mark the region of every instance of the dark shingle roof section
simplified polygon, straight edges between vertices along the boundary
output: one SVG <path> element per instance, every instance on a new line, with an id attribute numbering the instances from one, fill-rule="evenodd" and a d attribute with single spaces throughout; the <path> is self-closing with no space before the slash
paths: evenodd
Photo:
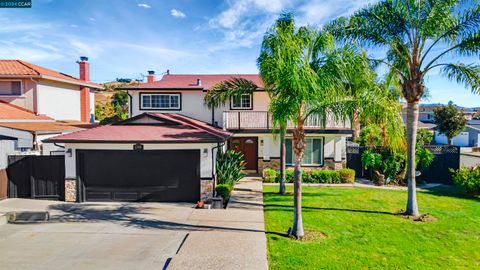
<path id="1" fill-rule="evenodd" d="M 258 74 L 168 74 L 163 76 L 161 80 L 155 81 L 151 83 L 145 83 L 138 85 L 134 86 L 130 86 L 119 88 L 125 90 L 159 90 L 166 89 L 164 90 L 173 89 L 196 90 L 207 90 L 216 84 L 223 81 L 234 78 L 241 78 L 249 80 L 256 84 L 260 88 L 258 89 L 263 89 L 263 82 Z M 201 83 L 199 86 L 198 81 L 199 79 Z"/>
<path id="2" fill-rule="evenodd" d="M 58 136 L 46 140 L 43 142 L 99 143 L 191 143 L 214 142 L 222 142 L 229 138 L 232 134 L 221 129 L 211 126 L 208 124 L 179 114 L 161 113 L 145 113 L 114 125 L 108 125 Z M 148 117 L 157 121 L 143 122 L 135 122 L 142 117 Z"/>

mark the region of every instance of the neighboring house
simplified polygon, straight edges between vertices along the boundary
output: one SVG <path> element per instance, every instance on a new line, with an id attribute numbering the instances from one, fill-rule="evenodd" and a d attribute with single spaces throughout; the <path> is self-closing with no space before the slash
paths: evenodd
<path id="1" fill-rule="evenodd" d="M 243 152 L 247 170 L 260 173 L 267 167 L 278 168 L 280 161 L 280 147 L 279 136 L 273 134 L 272 120 L 268 112 L 269 98 L 263 87 L 260 77 L 256 74 L 246 75 L 229 74 L 225 75 L 177 75 L 167 74 L 157 81 L 153 72 L 149 72 L 147 83 L 120 88 L 127 91 L 130 97 L 130 119 L 114 125 L 100 127 L 48 139 L 47 142 L 64 143 L 66 148 L 66 188 L 65 192 L 67 200 L 85 201 L 106 200 L 188 201 L 209 200 L 213 194 L 214 187 L 215 157 L 219 148 L 233 149 Z M 319 119 L 313 116 L 305 124 L 306 134 L 306 147 L 303 165 L 308 168 L 342 168 L 345 164 L 346 137 L 353 135 L 348 124 L 335 122 L 331 118 L 325 128 L 321 127 Z M 259 88 L 251 95 L 243 95 L 218 108 L 209 109 L 204 103 L 204 96 L 210 88 L 218 83 L 238 76 L 253 81 Z M 289 126 L 286 142 L 286 165 L 293 165 L 293 151 L 291 131 L 292 125 Z"/>
<path id="2" fill-rule="evenodd" d="M 90 70 L 88 58 L 82 56 L 79 62 L 79 78 L 74 77 L 20 60 L 0 60 L 0 101 L 24 108 L 36 114 L 41 114 L 46 115 L 56 120 L 73 120 L 88 123 L 93 123 L 94 119 L 94 89 L 103 89 L 101 85 L 94 83 L 90 81 Z"/>
<path id="3" fill-rule="evenodd" d="M 436 103 L 438 104 L 420 104 L 419 107 L 419 115 L 418 119 L 420 122 L 427 123 L 433 123 L 434 121 L 434 111 L 436 108 L 445 106 L 447 105 Z M 460 110 L 467 120 L 472 120 L 473 116 L 476 112 L 476 110 L 462 107 L 458 106 L 455 105 L 459 111 Z M 407 104 L 403 103 L 402 110 L 402 116 L 404 120 L 405 123 L 406 120 L 406 105 Z"/>
<path id="4" fill-rule="evenodd" d="M 463 147 L 476 147 L 480 146 L 480 124 L 469 124 L 473 121 L 470 121 L 466 126 L 463 132 L 456 136 L 452 140 L 452 145 Z M 448 144 L 448 140 L 445 135 L 441 134 L 437 131 L 435 131 L 435 135 L 434 139 L 436 143 L 441 144 Z"/>
<path id="5" fill-rule="evenodd" d="M 26 109 L 1 101 L 0 102 L 0 142 L 3 142 L 0 157 L 0 167 L 6 167 L 6 156 L 9 154 L 38 154 L 49 155 L 53 152 L 59 150 L 59 147 L 49 144 L 42 144 L 42 140 L 46 139 L 53 136 L 83 129 L 90 126 L 78 121 L 58 121 L 45 115 L 36 114 Z"/>

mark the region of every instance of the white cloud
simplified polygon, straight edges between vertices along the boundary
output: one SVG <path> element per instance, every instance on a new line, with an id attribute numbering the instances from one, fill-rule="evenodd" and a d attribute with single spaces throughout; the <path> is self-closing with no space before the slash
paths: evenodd
<path id="1" fill-rule="evenodd" d="M 21 59 L 27 61 L 35 62 L 40 61 L 55 61 L 64 58 L 64 56 L 60 54 L 46 48 L 40 48 L 34 44 L 30 44 L 27 46 L 22 45 L 15 42 L 0 42 L 0 47 L 1 45 L 2 50 L 0 50 L 0 59 Z"/>
<path id="2" fill-rule="evenodd" d="M 138 8 L 139 7 L 147 9 L 151 8 L 151 6 L 147 4 L 143 3 L 139 3 L 141 4 L 138 4 Z"/>
<path id="3" fill-rule="evenodd" d="M 92 17 L 90 17 L 89 20 L 93 22 L 97 20 L 96 19 Z"/>
<path id="4" fill-rule="evenodd" d="M 53 25 L 49 23 L 33 23 L 21 21 L 4 20 L 0 20 L 0 33 L 8 33 L 28 31 L 37 31 L 47 29 L 49 29 L 53 27 Z"/>
<path id="5" fill-rule="evenodd" d="M 258 15 L 279 13 L 291 4 L 289 0 L 238 0 L 230 4 L 229 8 L 222 12 L 217 16 L 209 20 L 210 27 L 214 27 L 229 28 L 229 29 L 233 28 L 246 17 L 250 17 Z"/>
<path id="6" fill-rule="evenodd" d="M 170 13 L 171 15 L 172 16 L 178 18 L 185 18 L 186 16 L 186 14 L 179 10 L 175 9 L 171 9 Z"/>
<path id="7" fill-rule="evenodd" d="M 299 15 L 297 20 L 299 24 L 303 25 L 310 24 L 322 24 L 328 22 L 328 21 L 341 16 L 346 16 L 351 14 L 357 10 L 370 4 L 377 2 L 379 0 L 366 0 L 362 1 L 350 0 L 312 0 L 306 2 L 302 4 L 298 7 Z"/>
<path id="8" fill-rule="evenodd" d="M 97 58 L 104 49 L 103 50 L 104 45 L 100 42 L 88 42 L 75 39 L 72 39 L 68 41 L 69 44 L 73 50 L 72 54 L 77 55 L 84 55 L 93 58 Z"/>

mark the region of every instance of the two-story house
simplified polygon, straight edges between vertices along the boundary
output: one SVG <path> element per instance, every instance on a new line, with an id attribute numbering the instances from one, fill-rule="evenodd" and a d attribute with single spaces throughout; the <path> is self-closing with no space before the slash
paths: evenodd
<path id="1" fill-rule="evenodd" d="M 91 200 L 117 200 L 194 201 L 211 197 L 214 186 L 215 156 L 219 148 L 232 149 L 243 152 L 247 170 L 260 173 L 267 167 L 279 168 L 280 146 L 279 136 L 274 133 L 271 117 L 268 112 L 269 97 L 263 88 L 262 79 L 256 74 L 202 75 L 198 74 L 182 75 L 166 74 L 160 80 L 156 80 L 154 73 L 150 71 L 146 83 L 121 89 L 127 91 L 130 98 L 130 119 L 110 126 L 105 126 L 56 137 L 48 141 L 64 143 L 70 154 L 66 157 L 66 188 L 66 194 L 72 189 L 72 198 L 78 201 Z M 305 155 L 302 162 L 305 167 L 338 169 L 344 166 L 345 160 L 346 137 L 351 136 L 352 131 L 348 124 L 329 121 L 326 127 L 322 127 L 318 118 L 312 116 L 306 123 L 307 138 Z M 250 95 L 243 95 L 217 108 L 209 109 L 204 103 L 204 98 L 209 89 L 216 84 L 234 77 L 240 77 L 254 82 L 259 88 Z M 292 134 L 288 132 L 286 139 L 286 164 L 292 166 L 293 160 Z M 96 169 L 95 164 L 102 159 L 102 170 Z M 72 186 L 82 186 L 81 192 L 76 193 Z"/>
<path id="2" fill-rule="evenodd" d="M 42 140 L 50 137 L 84 128 L 94 121 L 94 90 L 104 87 L 90 81 L 90 69 L 87 57 L 81 57 L 79 63 L 79 78 L 49 69 L 20 60 L 0 60 L 0 141 L 2 145 L 0 153 L 0 169 L 4 167 L 7 153 L 22 153 L 49 154 L 59 148 L 53 145 L 42 145 Z"/>

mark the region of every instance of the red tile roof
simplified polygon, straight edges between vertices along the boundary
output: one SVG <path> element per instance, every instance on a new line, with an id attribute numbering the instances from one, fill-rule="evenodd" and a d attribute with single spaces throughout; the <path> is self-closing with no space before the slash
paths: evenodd
<path id="1" fill-rule="evenodd" d="M 83 85 L 95 88 L 103 88 L 103 86 L 89 81 L 84 81 L 72 76 L 39 66 L 20 60 L 0 60 L 0 76 L 9 77 L 15 78 L 16 76 L 27 77 L 36 77 L 57 80 L 61 81 L 75 83 L 73 84 Z"/>
<path id="2" fill-rule="evenodd" d="M 113 143 L 135 142 L 154 143 L 163 143 L 218 142 L 226 140 L 232 134 L 221 129 L 213 127 L 205 123 L 179 114 L 159 113 L 145 113 L 138 116 L 134 117 L 113 125 L 107 125 L 53 137 L 46 140 L 43 142 L 81 142 L 86 143 L 90 142 Z M 148 123 L 134 122 L 142 117 L 150 117 L 158 122 Z"/>
<path id="3" fill-rule="evenodd" d="M 18 106 L 16 106 L 0 100 L 0 122 L 8 120 L 8 121 L 15 120 L 20 120 L 25 121 L 23 120 L 48 121 L 54 121 L 54 119 L 49 117 L 45 115 L 38 115 L 31 111 Z"/>
<path id="4" fill-rule="evenodd" d="M 227 80 L 233 78 L 243 78 L 249 80 L 253 82 L 261 89 L 263 89 L 263 82 L 258 74 L 210 74 L 212 75 L 204 74 L 168 74 L 163 76 L 161 80 L 155 81 L 152 83 L 144 83 L 139 85 L 133 86 L 129 86 L 120 88 L 120 89 L 131 90 L 154 89 L 176 89 L 199 90 L 207 90 L 219 82 Z M 201 86 L 197 85 L 197 79 L 201 79 Z"/>
<path id="5" fill-rule="evenodd" d="M 32 132 L 39 132 L 44 134 L 47 133 L 57 133 L 57 134 L 61 132 L 79 130 L 83 128 L 76 126 L 70 125 L 60 122 L 0 122 L 0 126 L 14 129 Z"/>

